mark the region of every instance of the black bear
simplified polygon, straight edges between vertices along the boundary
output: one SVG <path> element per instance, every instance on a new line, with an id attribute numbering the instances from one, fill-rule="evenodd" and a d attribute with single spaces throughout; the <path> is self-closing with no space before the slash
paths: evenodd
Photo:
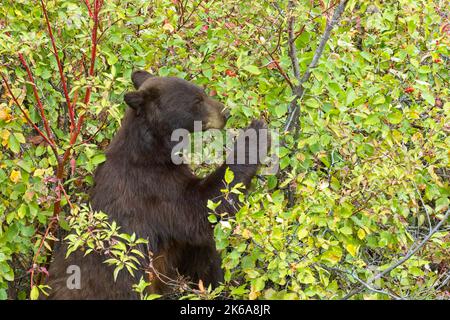
<path id="1" fill-rule="evenodd" d="M 175 279 L 179 275 L 186 277 L 192 283 L 197 283 L 201 280 L 205 286 L 215 286 L 223 279 L 220 256 L 215 248 L 212 225 L 208 220 L 207 200 L 212 199 L 221 201 L 218 212 L 235 213 L 237 198 L 222 199 L 220 190 L 224 188 L 224 175 L 228 166 L 234 173 L 233 185 L 240 182 L 248 187 L 256 172 L 259 164 L 224 164 L 206 178 L 197 178 L 186 164 L 174 164 L 171 157 L 172 148 L 171 133 L 176 129 L 194 130 L 194 121 L 201 121 L 203 129 L 223 128 L 226 121 L 224 106 L 205 94 L 203 89 L 182 79 L 171 77 L 154 77 L 144 71 L 137 71 L 132 74 L 132 82 L 137 90 L 124 95 L 128 107 L 120 129 L 106 150 L 106 161 L 97 168 L 94 179 L 95 183 L 90 195 L 93 210 L 104 212 L 121 227 L 121 232 L 134 233 L 138 236 L 149 240 L 149 250 L 153 253 L 152 266 L 159 276 L 153 278 L 149 292 L 163 294 L 170 293 L 171 289 L 167 279 Z M 49 271 L 50 299 L 135 299 L 139 296 L 131 289 L 137 278 L 132 278 L 127 271 L 121 271 L 114 282 L 112 268 L 103 262 L 107 257 L 92 253 L 83 258 L 83 252 L 75 252 L 65 258 L 66 248 L 63 244 L 55 253 Z M 69 289 L 66 284 L 69 275 L 66 270 L 72 265 L 80 267 L 81 289 Z M 262 136 L 266 127 L 264 121 L 254 120 L 250 126 Z"/>

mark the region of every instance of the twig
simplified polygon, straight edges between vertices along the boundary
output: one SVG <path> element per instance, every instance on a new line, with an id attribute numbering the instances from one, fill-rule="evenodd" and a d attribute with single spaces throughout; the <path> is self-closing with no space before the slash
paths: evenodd
<path id="1" fill-rule="evenodd" d="M 299 81 L 299 83 L 294 92 L 295 97 L 289 111 L 286 124 L 284 128 L 285 132 L 290 130 L 291 126 L 296 125 L 298 116 L 300 109 L 295 100 L 301 99 L 305 90 L 303 84 L 307 82 L 311 75 L 312 71 L 317 65 L 321 56 L 322 56 L 325 46 L 330 37 L 331 32 L 335 25 L 339 23 L 342 14 L 348 1 L 349 0 L 344 0 L 339 3 L 334 12 L 332 19 L 326 26 L 325 31 L 315 52 L 312 60 L 310 64 L 307 68 L 303 76 L 301 78 L 300 75 L 298 61 L 295 47 L 294 38 L 293 25 L 295 21 L 294 17 L 290 17 L 288 30 L 289 36 L 289 45 L 290 47 L 289 54 L 294 70 L 294 74 Z M 290 6 L 292 6 L 292 1 L 290 1 Z"/>
<path id="2" fill-rule="evenodd" d="M 435 291 L 438 291 L 446 285 L 450 280 L 450 273 L 449 271 L 446 277 L 441 283 L 438 287 L 436 287 Z"/>
<path id="3" fill-rule="evenodd" d="M 181 24 L 177 26 L 176 30 L 178 31 L 182 29 L 189 20 L 196 11 L 197 8 L 202 4 L 203 0 L 199 0 L 198 2 L 193 8 L 189 15 L 188 15 L 185 20 L 183 16 L 183 20 Z M 184 6 L 182 13 L 184 15 L 184 9 L 186 9 L 186 6 Z M 186 4 L 187 6 L 187 3 Z"/>
<path id="4" fill-rule="evenodd" d="M 430 215 L 422 197 L 422 196 L 415 182 L 413 181 L 412 181 L 417 193 L 418 193 L 420 200 L 425 212 L 427 217 L 427 221 L 429 226 L 429 230 L 431 230 L 432 226 L 431 224 Z"/>
<path id="5" fill-rule="evenodd" d="M 404 300 L 403 298 L 397 295 L 390 293 L 390 292 L 375 288 L 370 285 L 362 280 L 354 274 L 351 274 L 351 276 L 365 287 L 369 290 L 380 294 L 386 295 L 396 300 Z"/>
<path id="6" fill-rule="evenodd" d="M 277 69 L 279 72 L 283 77 L 288 84 L 291 89 L 294 90 L 295 88 L 294 84 L 291 81 L 289 77 L 279 64 L 277 59 L 273 56 L 273 53 L 269 51 L 267 47 L 261 42 L 260 43 L 261 45 L 269 56 Z M 259 31 L 258 29 L 258 33 L 261 34 Z"/>
<path id="7" fill-rule="evenodd" d="M 94 5 L 94 11 L 93 15 L 94 25 L 92 29 L 91 36 L 91 43 L 92 47 L 91 52 L 91 61 L 88 75 L 91 77 L 94 75 L 95 70 L 95 66 L 97 47 L 97 38 L 99 22 L 99 13 L 103 4 L 103 0 L 95 0 Z M 81 130 L 82 126 L 84 122 L 84 115 L 81 115 L 79 119 L 75 130 L 71 138 L 70 143 L 72 145 L 74 144 Z M 90 84 L 86 90 L 85 96 L 83 102 L 86 106 L 89 103 L 92 90 L 92 84 Z M 66 152 L 65 157 L 68 158 L 68 154 Z M 68 153 L 70 154 L 70 149 Z"/>
<path id="8" fill-rule="evenodd" d="M 88 0 L 83 0 L 83 2 L 84 2 L 86 6 L 90 17 L 93 18 L 93 15 L 90 4 Z"/>
<path id="9" fill-rule="evenodd" d="M 57 64 L 60 76 L 64 94 L 68 110 L 69 115 L 70 127 L 71 133 L 75 127 L 74 115 L 75 117 L 75 112 L 70 100 L 67 86 L 67 82 L 63 71 L 63 67 L 59 58 L 58 49 L 57 49 L 51 26 L 48 16 L 47 10 L 43 0 L 40 0 L 41 5 L 45 18 L 48 32 L 51 42 L 53 50 L 53 53 L 55 57 Z"/>
<path id="10" fill-rule="evenodd" d="M 441 227 L 447 220 L 450 215 L 450 209 L 448 209 L 442 220 L 438 223 L 420 243 L 416 246 L 413 245 L 405 256 L 394 263 L 388 268 L 372 277 L 366 282 L 369 284 L 381 278 L 396 268 L 404 263 L 412 257 L 419 250 L 426 244 L 435 233 L 439 231 Z M 354 295 L 359 293 L 364 290 L 364 286 L 360 286 L 349 293 L 343 297 L 343 300 L 347 300 Z"/>
<path id="11" fill-rule="evenodd" d="M 40 114 L 42 121 L 43 121 L 45 130 L 49 139 L 49 140 L 53 141 L 52 131 L 51 130 L 44 112 L 44 107 L 38 93 L 36 84 L 31 71 L 29 67 L 22 54 L 20 52 L 18 55 L 21 62 L 27 73 L 29 82 L 31 83 L 33 91 L 33 93 L 37 103 L 38 110 Z M 54 143 L 51 144 L 54 145 Z"/>
<path id="12" fill-rule="evenodd" d="M 348 275 L 355 279 L 358 282 L 363 286 L 369 290 L 373 292 L 381 294 L 386 295 L 396 300 L 403 300 L 405 299 L 395 294 L 376 288 L 372 286 L 368 283 L 359 278 L 354 272 L 351 272 L 337 268 L 324 266 L 323 265 L 321 266 L 327 270 L 331 270 L 340 272 Z"/>
<path id="13" fill-rule="evenodd" d="M 295 43 L 294 27 L 295 25 L 295 16 L 291 13 L 291 15 L 288 22 L 288 53 L 291 60 L 294 74 L 296 78 L 300 83 L 301 80 L 301 76 L 300 72 L 299 65 Z M 293 11 L 292 10 L 293 6 L 293 1 L 289 1 L 288 6 L 289 11 Z M 298 90 L 301 83 L 294 89 L 294 92 Z"/>
<path id="14" fill-rule="evenodd" d="M 0 73 L 6 88 L 9 94 L 13 100 L 16 105 L 19 109 L 25 118 L 26 120 L 37 132 L 52 148 L 52 149 L 55 148 L 54 143 L 51 139 L 51 138 L 47 137 L 31 119 L 26 112 L 22 107 L 17 99 L 13 93 L 10 87 L 6 78 L 3 73 Z"/>

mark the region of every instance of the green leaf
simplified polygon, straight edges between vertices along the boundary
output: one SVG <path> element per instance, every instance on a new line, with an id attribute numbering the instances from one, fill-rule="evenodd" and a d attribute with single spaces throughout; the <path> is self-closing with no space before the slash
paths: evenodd
<path id="1" fill-rule="evenodd" d="M 105 154 L 98 154 L 91 159 L 91 163 L 94 165 L 97 165 L 104 162 L 106 159 L 106 158 Z"/>
<path id="2" fill-rule="evenodd" d="M 13 151 L 15 153 L 19 153 L 20 151 L 20 144 L 18 140 L 14 134 L 11 134 L 9 137 L 8 145 L 11 151 Z"/>
<path id="3" fill-rule="evenodd" d="M 225 177 L 224 178 L 226 183 L 229 184 L 234 180 L 234 175 L 233 171 L 229 168 L 227 167 L 225 174 Z"/>
<path id="4" fill-rule="evenodd" d="M 122 265 L 117 266 L 114 270 L 113 275 L 114 279 L 114 283 L 117 279 L 118 273 L 122 270 L 124 266 Z"/>
<path id="5" fill-rule="evenodd" d="M 18 210 L 17 214 L 20 219 L 22 219 L 26 216 L 28 209 L 27 211 L 28 207 L 24 204 L 21 204 Z"/>
<path id="6" fill-rule="evenodd" d="M 17 132 L 13 133 L 13 134 L 19 143 L 26 143 L 26 140 L 23 134 L 18 132 Z"/>
<path id="7" fill-rule="evenodd" d="M 6 300 L 8 298 L 7 295 L 6 289 L 0 288 L 0 300 Z"/>
<path id="8" fill-rule="evenodd" d="M 387 118 L 389 122 L 393 124 L 397 124 L 401 122 L 403 116 L 401 112 L 399 110 L 395 109 L 395 110 L 388 114 Z"/>
<path id="9" fill-rule="evenodd" d="M 378 114 L 372 114 L 368 116 L 364 122 L 364 125 L 377 125 L 381 122 L 380 121 Z"/>
<path id="10" fill-rule="evenodd" d="M 285 115 L 287 111 L 287 105 L 285 104 L 278 104 L 275 108 L 275 114 L 277 117 L 281 117 Z"/>
<path id="11" fill-rule="evenodd" d="M 348 106 L 352 104 L 357 98 L 357 97 L 353 89 L 350 89 L 347 94 L 346 101 L 346 106 Z"/>
<path id="12" fill-rule="evenodd" d="M 258 75 L 262 73 L 261 72 L 259 68 L 257 66 L 253 65 L 246 65 L 248 66 L 244 66 L 243 69 L 249 72 L 254 75 Z"/>
<path id="13" fill-rule="evenodd" d="M 214 214 L 212 214 L 208 216 L 208 221 L 211 223 L 217 223 L 217 216 Z"/>
<path id="14" fill-rule="evenodd" d="M 421 92 L 422 96 L 424 99 L 428 104 L 433 106 L 435 103 L 435 99 L 433 95 L 429 90 L 425 89 L 424 88 Z"/>
<path id="15" fill-rule="evenodd" d="M 30 299 L 33 300 L 37 300 L 39 296 L 39 290 L 37 286 L 36 285 L 32 287 L 30 293 Z"/>
<path id="16" fill-rule="evenodd" d="M 14 272 L 12 268 L 6 263 L 3 263 L 2 272 L 2 274 L 0 274 L 0 278 L 1 276 L 7 281 L 14 281 Z"/>

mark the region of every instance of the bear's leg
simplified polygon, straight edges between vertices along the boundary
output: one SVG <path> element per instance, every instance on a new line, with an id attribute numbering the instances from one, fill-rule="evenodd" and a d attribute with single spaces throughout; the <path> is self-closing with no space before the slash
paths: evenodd
<path id="1" fill-rule="evenodd" d="M 50 285 L 49 296 L 44 298 L 54 300 L 85 300 L 138 299 L 138 294 L 132 290 L 132 285 L 137 281 L 130 276 L 126 270 L 122 270 L 119 274 L 116 281 L 114 281 L 113 274 L 114 268 L 103 263 L 105 258 L 96 253 L 92 253 L 86 256 L 80 251 L 74 251 L 66 260 L 65 255 L 66 250 L 60 249 L 55 252 L 54 258 L 49 270 L 49 278 L 46 284 Z"/>
<path id="2" fill-rule="evenodd" d="M 186 245 L 183 251 L 183 255 L 178 268 L 179 273 L 188 277 L 189 277 L 189 281 L 198 285 L 201 280 L 205 289 L 210 285 L 214 288 L 218 286 L 223 280 L 223 272 L 221 268 L 221 260 L 219 254 L 215 248 L 215 244 L 211 243 L 211 244 L 203 246 Z"/>

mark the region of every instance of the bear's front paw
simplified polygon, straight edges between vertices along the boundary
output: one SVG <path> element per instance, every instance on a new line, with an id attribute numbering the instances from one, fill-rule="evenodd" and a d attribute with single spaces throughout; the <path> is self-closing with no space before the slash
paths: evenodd
<path id="1" fill-rule="evenodd" d="M 251 123 L 242 133 L 237 139 L 234 148 L 234 159 L 238 161 L 237 164 L 262 164 L 262 163 L 268 154 L 271 146 L 271 137 L 266 123 L 262 120 L 258 120 L 254 119 Z"/>
<path id="2" fill-rule="evenodd" d="M 270 150 L 271 146 L 271 137 L 270 132 L 266 123 L 264 120 L 255 120 L 257 119 L 253 120 L 249 127 L 250 128 L 256 130 L 258 139 L 257 138 L 257 143 L 258 153 L 260 156 L 258 160 L 258 163 L 262 163 L 261 162 L 268 154 Z"/>

